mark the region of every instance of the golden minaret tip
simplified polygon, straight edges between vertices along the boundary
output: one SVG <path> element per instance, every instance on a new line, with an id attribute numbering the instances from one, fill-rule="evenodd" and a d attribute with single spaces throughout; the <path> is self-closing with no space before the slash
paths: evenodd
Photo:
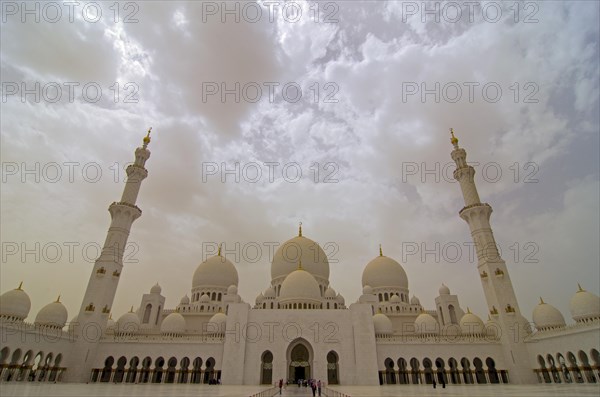
<path id="1" fill-rule="evenodd" d="M 152 130 L 152 128 L 151 126 L 147 132 L 147 134 L 143 139 L 144 147 L 146 147 L 150 142 L 151 141 L 150 134 Z"/>
<path id="2" fill-rule="evenodd" d="M 456 148 L 458 145 L 458 140 L 455 136 L 454 133 L 453 128 L 450 128 L 451 137 L 451 141 L 452 145 Z"/>
<path id="3" fill-rule="evenodd" d="M 301 237 L 302 237 L 302 222 L 299 222 L 299 232 L 298 236 Z"/>

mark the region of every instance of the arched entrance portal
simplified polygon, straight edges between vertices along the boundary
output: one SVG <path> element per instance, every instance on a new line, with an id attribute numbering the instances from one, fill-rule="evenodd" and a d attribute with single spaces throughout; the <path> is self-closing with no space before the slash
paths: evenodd
<path id="1" fill-rule="evenodd" d="M 289 371 L 288 372 L 288 378 L 293 380 L 296 382 L 301 379 L 310 379 L 312 374 L 311 372 L 312 362 L 312 350 L 309 343 L 303 339 L 298 339 L 290 344 L 288 348 L 287 358 Z"/>

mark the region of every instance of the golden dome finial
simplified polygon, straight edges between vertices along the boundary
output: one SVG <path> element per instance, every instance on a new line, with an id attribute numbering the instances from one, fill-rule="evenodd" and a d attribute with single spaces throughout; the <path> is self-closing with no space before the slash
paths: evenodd
<path id="1" fill-rule="evenodd" d="M 112 313 L 109 313 L 109 319 L 112 320 Z"/>
<path id="2" fill-rule="evenodd" d="M 297 236 L 302 237 L 302 222 L 299 222 L 299 235 Z"/>
<path id="3" fill-rule="evenodd" d="M 221 256 L 222 247 L 222 243 L 220 243 L 218 247 L 218 254 L 216 255 Z"/>
<path id="4" fill-rule="evenodd" d="M 539 299 L 540 297 L 540 304 L 545 304 L 545 303 L 540 295 Z"/>
<path id="5" fill-rule="evenodd" d="M 298 263 L 298 270 L 303 270 L 301 260 L 301 258 Z"/>
<path id="6" fill-rule="evenodd" d="M 577 283 L 578 287 L 578 291 L 576 292 L 585 292 L 585 289 L 582 288 L 580 284 L 581 283 Z"/>
<path id="7" fill-rule="evenodd" d="M 382 246 L 383 245 L 379 244 L 379 252 L 380 256 L 383 256 L 382 250 Z"/>
<path id="8" fill-rule="evenodd" d="M 57 303 L 61 303 L 60 302 L 61 295 L 59 294 L 55 302 Z"/>
<path id="9" fill-rule="evenodd" d="M 133 313 L 134 311 L 133 310 L 133 306 L 131 306 L 129 313 Z"/>
<path id="10" fill-rule="evenodd" d="M 457 147 L 458 143 L 458 139 L 455 137 L 454 133 L 453 128 L 450 128 L 451 138 L 451 142 L 453 146 Z"/>
<path id="11" fill-rule="evenodd" d="M 20 283 L 16 290 L 22 290 L 23 281 L 20 281 Z"/>
<path id="12" fill-rule="evenodd" d="M 145 147 L 149 144 L 151 140 L 150 135 L 152 128 L 151 126 L 147 132 L 147 134 L 143 139 L 144 147 Z"/>
<path id="13" fill-rule="evenodd" d="M 467 307 L 467 312 L 468 314 L 472 314 L 469 307 Z"/>

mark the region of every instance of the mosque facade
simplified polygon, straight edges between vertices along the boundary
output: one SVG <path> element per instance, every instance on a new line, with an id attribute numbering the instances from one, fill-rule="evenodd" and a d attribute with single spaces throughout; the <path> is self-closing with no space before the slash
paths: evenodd
<path id="1" fill-rule="evenodd" d="M 32 302 L 22 286 L 0 295 L 0 382 L 54 381 L 69 382 L 171 383 L 272 384 L 278 380 L 320 379 L 327 384 L 363 385 L 448 383 L 461 384 L 595 383 L 600 381 L 600 298 L 580 287 L 575 290 L 569 306 L 574 323 L 567 324 L 561 312 L 541 299 L 532 314 L 532 323 L 521 313 L 506 264 L 498 253 L 490 223 L 491 205 L 481 202 L 474 181 L 474 169 L 466 163 L 466 153 L 452 133 L 454 176 L 460 185 L 466 205 L 458 213 L 471 230 L 478 258 L 477 267 L 488 308 L 486 323 L 469 309 L 443 284 L 433 305 L 427 309 L 410 290 L 407 275 L 400 263 L 381 252 L 365 266 L 362 276 L 362 293 L 356 302 L 348 303 L 329 282 L 330 269 L 327 256 L 320 246 L 303 234 L 301 225 L 297 235 L 281 245 L 272 259 L 270 284 L 249 304 L 238 295 L 239 277 L 235 266 L 221 252 L 200 264 L 193 275 L 191 288 L 175 307 L 168 308 L 158 283 L 141 296 L 139 306 L 113 320 L 111 311 L 123 266 L 123 252 L 133 223 L 142 213 L 136 204 L 142 182 L 148 175 L 145 165 L 150 156 L 148 134 L 135 152 L 135 162 L 126 169 L 128 177 L 121 199 L 109 206 L 111 222 L 101 254 L 94 264 L 80 309 L 71 320 L 60 298 L 39 310 L 33 322 L 27 321 Z"/>

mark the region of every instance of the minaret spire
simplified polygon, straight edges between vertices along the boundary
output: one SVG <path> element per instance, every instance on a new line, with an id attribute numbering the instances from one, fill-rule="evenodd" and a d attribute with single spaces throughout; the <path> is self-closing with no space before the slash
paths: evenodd
<path id="1" fill-rule="evenodd" d="M 474 180 L 475 169 L 466 162 L 466 151 L 458 146 L 458 139 L 454 136 L 454 132 L 451 128 L 451 142 L 454 148 L 450 155 L 457 165 L 453 177 L 459 182 L 463 196 L 465 205 L 459 212 L 459 216 L 468 223 L 475 246 L 478 260 L 477 268 L 481 276 L 481 281 L 490 313 L 501 328 L 501 341 L 505 356 L 505 361 L 508 365 L 511 378 L 516 383 L 536 383 L 523 339 L 531 331 L 527 320 L 522 316 L 510 278 L 507 267 L 498 250 L 489 220 L 492 212 L 492 207 L 486 203 L 481 203 Z"/>
<path id="2" fill-rule="evenodd" d="M 106 327 L 108 318 L 112 307 L 123 266 L 123 256 L 133 222 L 143 213 L 136 203 L 142 181 L 149 175 L 144 165 L 150 156 L 150 152 L 147 148 L 150 141 L 151 127 L 143 139 L 142 146 L 136 149 L 134 162 L 126 168 L 127 178 L 121 200 L 110 204 L 108 209 L 111 216 L 111 220 L 103 247 L 99 256 L 95 261 L 78 316 L 78 326 L 75 332 L 77 344 L 70 358 L 73 370 L 68 371 L 67 376 L 70 380 L 79 382 L 84 381 L 89 374 L 90 365 L 93 360 L 88 360 L 87 357 L 94 357 L 100 338 Z M 92 327 L 96 332 L 97 336 L 81 335 L 85 330 L 87 334 Z"/>

